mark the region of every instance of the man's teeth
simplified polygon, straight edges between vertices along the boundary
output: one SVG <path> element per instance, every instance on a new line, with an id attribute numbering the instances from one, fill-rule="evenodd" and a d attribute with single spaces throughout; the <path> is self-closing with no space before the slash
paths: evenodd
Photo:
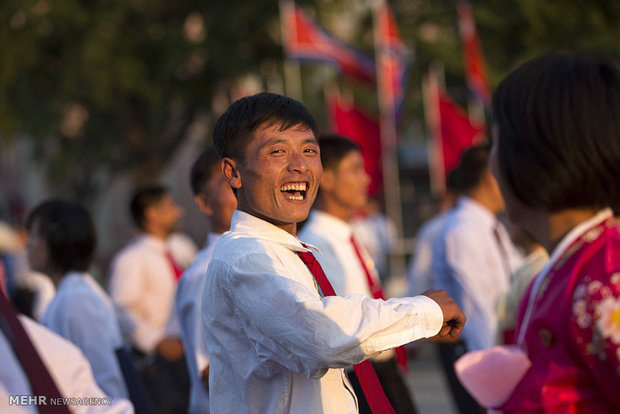
<path id="1" fill-rule="evenodd" d="M 290 184 L 286 184 L 281 186 L 281 191 L 306 191 L 306 183 L 294 183 Z"/>
<path id="2" fill-rule="evenodd" d="M 291 200 L 303 201 L 304 199 L 305 198 L 301 195 L 298 196 L 294 195 L 287 195 L 287 198 Z"/>

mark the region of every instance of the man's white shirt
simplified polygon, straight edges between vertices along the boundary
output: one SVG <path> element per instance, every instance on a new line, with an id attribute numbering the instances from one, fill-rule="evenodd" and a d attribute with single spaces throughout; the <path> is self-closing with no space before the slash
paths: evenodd
<path id="1" fill-rule="evenodd" d="M 435 241 L 431 267 L 434 289 L 445 289 L 461 308 L 468 319 L 461 334 L 469 351 L 488 348 L 494 345 L 498 323 L 496 308 L 497 301 L 508 289 L 511 276 L 523 259 L 512 243 L 506 229 L 490 211 L 475 201 L 467 197 L 461 197 L 455 209 L 447 213 L 441 234 Z M 494 233 L 494 227 L 498 231 L 503 254 Z"/>
<path id="2" fill-rule="evenodd" d="M 296 251 L 308 251 L 296 237 L 263 220 L 237 210 L 233 216 L 231 230 L 223 234 L 215 247 L 203 293 L 202 310 L 205 337 L 210 357 L 210 384 L 211 412 L 260 413 L 357 413 L 357 401 L 342 369 L 388 349 L 422 338 L 436 335 L 442 326 L 443 318 L 440 307 L 428 297 L 391 299 L 387 301 L 375 300 L 363 295 L 321 297 L 313 276 L 297 255 Z"/>
<path id="3" fill-rule="evenodd" d="M 42 318 L 41 323 L 48 328 L 78 346 L 87 358 L 91 366 L 97 383 L 107 395 L 114 397 L 129 398 L 123 375 L 115 351 L 123 345 L 119 327 L 111 302 L 97 283 L 90 275 L 75 272 L 71 272 L 65 276 L 59 284 L 55 295 Z"/>
<path id="4" fill-rule="evenodd" d="M 182 337 L 185 349 L 185 355 L 188 365 L 191 384 L 189 414 L 209 413 L 209 400 L 208 393 L 204 386 L 201 373 L 209 365 L 209 357 L 204 339 L 200 303 L 208 266 L 212 256 L 216 242 L 221 235 L 217 233 L 209 233 L 205 248 L 199 252 L 195 260 L 184 273 L 179 281 L 175 298 L 175 306 L 181 328 Z"/>
<path id="5" fill-rule="evenodd" d="M 115 305 L 122 334 L 125 340 L 144 353 L 151 354 L 155 352 L 155 347 L 162 339 L 175 333 L 173 327 L 179 327 L 173 305 L 176 286 L 176 280 L 173 269 L 165 254 L 167 248 L 166 242 L 150 235 L 143 234 L 122 249 L 115 258 L 112 265 L 109 286 L 110 295 Z"/>
<path id="6" fill-rule="evenodd" d="M 48 329 L 25 317 L 19 317 L 20 321 L 60 392 L 64 398 L 73 398 L 75 402 L 68 407 L 73 414 L 133 414 L 133 407 L 128 400 L 117 398 L 110 398 L 97 386 L 88 362 L 82 353 L 77 347 Z M 11 405 L 10 397 L 32 395 L 32 391 L 26 375 L 13 351 L 11 344 L 0 329 L 0 354 L 2 363 L 0 363 L 0 412 L 9 414 L 38 413 L 37 407 L 33 405 Z M 84 398 L 92 398 L 91 403 L 81 404 L 76 400 Z M 51 405 L 52 401 L 46 401 L 47 405 Z"/>

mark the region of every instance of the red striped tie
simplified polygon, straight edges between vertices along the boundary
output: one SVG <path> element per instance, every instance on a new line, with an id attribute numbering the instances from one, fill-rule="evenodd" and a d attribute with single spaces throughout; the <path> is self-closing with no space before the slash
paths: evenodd
<path id="1" fill-rule="evenodd" d="M 352 234 L 350 240 L 352 245 L 361 265 L 364 270 L 370 291 L 375 299 L 381 299 L 385 300 L 386 298 L 380 284 L 375 279 L 371 274 L 362 254 L 358 243 Z M 408 371 L 408 359 L 406 350 L 403 346 L 395 348 L 396 359 L 399 365 L 406 374 Z"/>
<path id="2" fill-rule="evenodd" d="M 385 394 L 370 360 L 367 359 L 359 364 L 354 365 L 354 370 L 363 391 L 364 395 L 373 414 L 395 414 L 394 410 Z M 311 252 L 297 252 L 298 255 L 311 272 L 320 288 L 324 296 L 337 296 L 332 286 L 320 265 Z"/>
<path id="3" fill-rule="evenodd" d="M 70 414 L 69 409 L 64 405 L 52 405 L 51 400 L 61 400 L 62 396 L 54 381 L 21 323 L 18 319 L 16 313 L 11 304 L 4 294 L 0 292 L 0 323 L 4 322 L 3 330 L 8 340 L 13 346 L 14 351 L 27 377 L 34 397 L 45 397 L 45 403 L 37 406 L 38 412 L 42 414 Z"/>

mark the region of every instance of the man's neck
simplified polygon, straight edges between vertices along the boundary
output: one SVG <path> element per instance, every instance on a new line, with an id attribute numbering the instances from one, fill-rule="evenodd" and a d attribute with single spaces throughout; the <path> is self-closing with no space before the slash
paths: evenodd
<path id="1" fill-rule="evenodd" d="M 317 200 L 316 207 L 317 210 L 335 217 L 340 219 L 348 223 L 350 223 L 354 216 L 354 209 L 343 206 L 335 202 L 323 199 Z"/>

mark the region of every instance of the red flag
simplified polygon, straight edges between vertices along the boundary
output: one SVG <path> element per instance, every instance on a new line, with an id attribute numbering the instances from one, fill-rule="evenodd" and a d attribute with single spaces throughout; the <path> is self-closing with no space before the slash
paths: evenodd
<path id="1" fill-rule="evenodd" d="M 471 123 L 465 111 L 448 96 L 446 92 L 440 91 L 439 96 L 439 106 L 442 152 L 444 173 L 447 178 L 448 173 L 458 165 L 461 156 L 464 150 L 476 143 L 479 142 L 484 133 L 484 129 Z"/>
<path id="2" fill-rule="evenodd" d="M 407 48 L 401 38 L 392 12 L 386 1 L 378 7 L 376 21 L 376 30 L 378 77 L 378 85 L 379 101 L 386 114 L 396 119 L 404 101 L 408 63 L 408 53 Z"/>
<path id="3" fill-rule="evenodd" d="M 450 171 L 456 167 L 464 150 L 484 139 L 484 127 L 476 125 L 471 122 L 463 109 L 451 99 L 447 93 L 439 86 L 436 72 L 432 69 L 424 80 L 424 92 L 425 110 L 428 127 L 430 132 L 429 161 L 431 184 L 434 192 L 440 194 L 445 192 L 446 178 Z"/>
<path id="4" fill-rule="evenodd" d="M 365 169 L 371 180 L 368 191 L 370 196 L 377 194 L 381 190 L 382 184 L 381 152 L 380 132 L 378 122 L 374 119 L 356 107 L 354 103 L 346 103 L 338 97 L 328 97 L 327 102 L 331 126 L 335 133 L 339 134 L 351 139 L 360 146 L 364 161 Z"/>
<path id="5" fill-rule="evenodd" d="M 490 104 L 490 100 L 491 94 L 481 50 L 477 33 L 471 5 L 468 1 L 460 0 L 457 5 L 458 20 L 465 63 L 467 83 L 470 90 L 473 95 L 487 106 Z"/>
<path id="6" fill-rule="evenodd" d="M 344 74 L 366 83 L 372 83 L 376 81 L 374 60 L 352 47 L 345 44 L 326 31 L 321 25 L 308 16 L 302 9 L 290 2 L 286 2 L 282 5 L 283 33 L 283 42 L 286 53 L 289 58 L 304 61 L 326 62 L 338 66 Z"/>

